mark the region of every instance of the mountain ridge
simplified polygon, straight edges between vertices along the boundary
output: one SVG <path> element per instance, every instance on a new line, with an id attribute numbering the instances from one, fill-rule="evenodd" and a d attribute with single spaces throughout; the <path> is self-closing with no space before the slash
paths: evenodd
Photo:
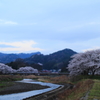
<path id="1" fill-rule="evenodd" d="M 58 51 L 48 55 L 39 54 L 41 55 L 34 55 L 29 58 L 27 58 L 26 57 L 25 62 L 32 64 L 30 63 L 42 63 L 43 64 L 43 68 L 46 69 L 50 69 L 48 70 L 53 69 L 59 69 L 63 67 L 66 67 L 68 65 L 69 61 L 71 58 L 70 58 L 72 55 L 78 53 L 70 49 L 64 49 L 59 51 Z"/>
<path id="2" fill-rule="evenodd" d="M 4 53 L 0 53 L 0 63 L 8 63 L 12 61 L 14 61 L 19 58 L 20 58 L 24 59 L 36 54 L 42 54 L 39 52 L 36 52 L 32 53 L 17 53 L 19 54 L 15 53 L 8 53 L 10 54 Z"/>
<path id="3" fill-rule="evenodd" d="M 17 69 L 21 67 L 30 66 L 32 66 L 34 68 L 39 69 L 37 70 L 48 69 L 46 70 L 57 69 L 55 70 L 62 69 L 64 71 L 66 71 L 66 68 L 69 63 L 70 59 L 71 61 L 71 56 L 77 53 L 77 52 L 74 51 L 70 49 L 65 49 L 58 51 L 48 55 L 44 55 L 40 53 L 35 54 L 29 57 L 24 59 L 20 58 L 17 58 L 16 60 L 6 64 L 8 64 L 8 65 L 15 69 Z"/>

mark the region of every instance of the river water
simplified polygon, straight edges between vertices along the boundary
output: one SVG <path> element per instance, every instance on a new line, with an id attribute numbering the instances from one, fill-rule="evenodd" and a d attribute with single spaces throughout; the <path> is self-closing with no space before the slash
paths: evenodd
<path id="1" fill-rule="evenodd" d="M 50 91 L 57 88 L 61 86 L 61 85 L 54 84 L 50 83 L 41 82 L 37 82 L 31 79 L 24 79 L 20 81 L 16 81 L 19 82 L 29 83 L 32 84 L 32 83 L 35 84 L 33 83 L 38 84 L 46 86 L 47 86 L 51 87 L 49 88 L 38 90 L 29 91 L 27 92 L 17 93 L 5 95 L 0 95 L 0 100 L 22 100 L 29 97 L 37 95 L 43 93 Z"/>

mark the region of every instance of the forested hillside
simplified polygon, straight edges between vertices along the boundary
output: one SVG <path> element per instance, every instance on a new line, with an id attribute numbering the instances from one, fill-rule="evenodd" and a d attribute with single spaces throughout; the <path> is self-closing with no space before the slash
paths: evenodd
<path id="1" fill-rule="evenodd" d="M 24 59 L 19 59 L 19 58 L 14 61 L 13 61 L 9 63 L 6 63 L 10 66 L 12 66 L 12 68 L 17 69 L 23 66 L 23 67 L 26 66 L 31 66 L 39 70 L 44 69 L 49 69 L 47 70 L 54 69 L 62 69 L 62 71 L 65 71 L 68 64 L 71 58 L 70 57 L 74 54 L 76 54 L 76 52 L 70 49 L 66 49 L 59 51 L 48 55 L 44 55 L 39 53 L 31 56 L 31 57 Z"/>
<path id="2" fill-rule="evenodd" d="M 25 59 L 25 63 L 26 62 L 31 64 L 32 63 L 42 63 L 43 65 L 43 69 L 57 69 L 64 68 L 68 65 L 70 58 L 73 54 L 76 54 L 76 52 L 70 49 L 65 49 L 51 54 L 49 55 L 45 55 L 41 54 L 37 55 L 34 55 L 29 58 Z"/>

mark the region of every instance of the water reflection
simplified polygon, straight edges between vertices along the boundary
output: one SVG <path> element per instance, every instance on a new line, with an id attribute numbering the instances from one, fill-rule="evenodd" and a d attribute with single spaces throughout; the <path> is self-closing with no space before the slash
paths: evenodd
<path id="1" fill-rule="evenodd" d="M 27 92 L 17 93 L 5 95 L 0 95 L 0 100 L 22 100 L 29 97 L 40 94 L 46 92 L 47 92 L 54 89 L 58 88 L 60 85 L 50 83 L 38 82 L 31 79 L 24 79 L 20 81 L 18 81 L 16 82 L 21 82 L 34 84 L 38 84 L 43 85 L 51 87 L 50 88 L 38 90 L 29 91 Z"/>

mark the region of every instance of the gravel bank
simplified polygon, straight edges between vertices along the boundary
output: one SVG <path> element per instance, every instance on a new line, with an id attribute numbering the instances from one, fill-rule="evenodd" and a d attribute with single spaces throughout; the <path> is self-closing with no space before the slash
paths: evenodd
<path id="1" fill-rule="evenodd" d="M 11 86 L 4 88 L 0 89 L 0 95 L 10 94 L 15 93 L 25 92 L 29 91 L 42 89 L 49 88 L 49 86 L 44 86 L 37 84 L 24 83 L 18 82 L 13 82 L 15 83 Z"/>

